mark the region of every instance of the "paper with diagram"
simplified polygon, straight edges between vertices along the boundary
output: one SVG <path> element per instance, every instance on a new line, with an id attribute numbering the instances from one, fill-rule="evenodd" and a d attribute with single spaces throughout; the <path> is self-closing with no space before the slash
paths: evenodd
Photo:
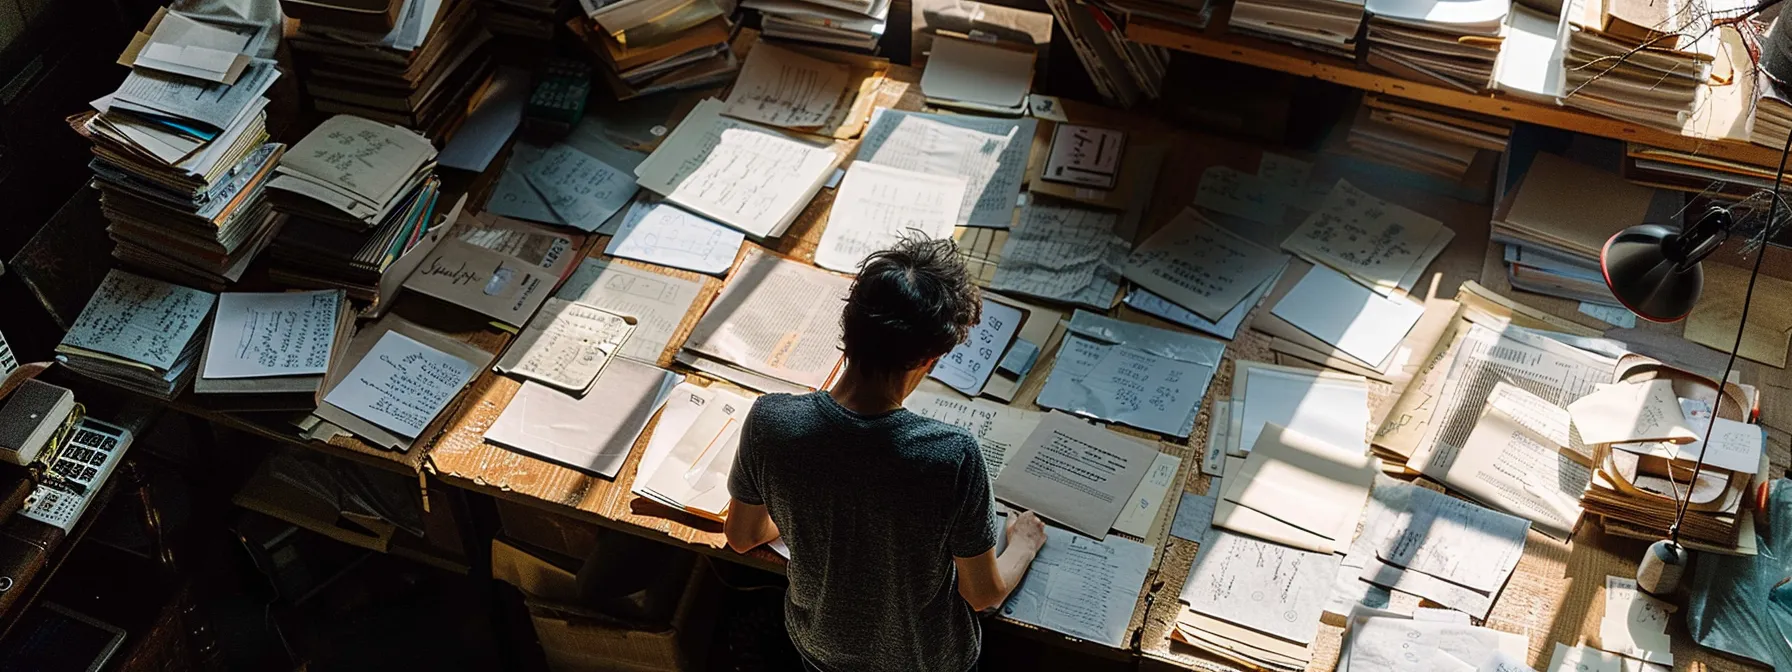
<path id="1" fill-rule="evenodd" d="M 1212 339 L 1125 322 L 1079 309 L 1073 316 L 1059 350 L 1058 358 L 1037 401 L 1041 406 L 1112 421 L 1177 437 L 1185 437 L 1192 433 L 1200 402 L 1224 353 L 1225 343 Z"/>

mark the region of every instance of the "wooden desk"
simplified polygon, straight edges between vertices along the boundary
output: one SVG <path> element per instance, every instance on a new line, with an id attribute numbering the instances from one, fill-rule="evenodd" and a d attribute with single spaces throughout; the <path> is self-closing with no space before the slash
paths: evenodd
<path id="1" fill-rule="evenodd" d="M 1255 37 L 1227 32 L 1231 9 L 1229 5 L 1216 12 L 1206 29 L 1198 30 L 1143 18 L 1128 21 L 1126 37 L 1138 42 L 1310 78 L 1487 115 L 1767 167 L 1778 165 L 1779 149 L 1750 144 L 1742 130 L 1752 104 L 1730 105 L 1728 110 L 1693 119 L 1678 133 L 1584 112 L 1571 108 L 1533 102 L 1497 94 L 1468 92 L 1437 83 L 1415 81 L 1371 70 L 1353 61 Z M 1741 86 L 1712 87 L 1712 99 L 1722 99 L 1726 94 L 1741 95 Z"/>

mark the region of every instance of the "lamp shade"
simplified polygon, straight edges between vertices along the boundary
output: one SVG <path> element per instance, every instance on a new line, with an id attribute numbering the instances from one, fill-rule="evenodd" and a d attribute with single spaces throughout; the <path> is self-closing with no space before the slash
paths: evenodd
<path id="1" fill-rule="evenodd" d="M 1608 239 L 1601 251 L 1601 269 L 1607 286 L 1626 308 L 1645 319 L 1657 322 L 1673 322 L 1685 318 L 1699 299 L 1703 286 L 1702 272 L 1697 261 L 1688 262 L 1684 254 L 1677 254 L 1681 231 L 1676 228 L 1651 223 L 1626 228 Z"/>

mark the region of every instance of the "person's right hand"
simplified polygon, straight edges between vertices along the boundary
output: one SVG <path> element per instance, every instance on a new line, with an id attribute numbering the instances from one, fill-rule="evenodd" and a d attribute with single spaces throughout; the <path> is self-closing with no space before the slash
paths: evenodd
<path id="1" fill-rule="evenodd" d="M 1028 511 L 1012 517 L 1007 530 L 1007 537 L 1011 546 L 1016 544 L 1029 548 L 1036 553 L 1047 542 L 1043 524 L 1035 513 Z"/>

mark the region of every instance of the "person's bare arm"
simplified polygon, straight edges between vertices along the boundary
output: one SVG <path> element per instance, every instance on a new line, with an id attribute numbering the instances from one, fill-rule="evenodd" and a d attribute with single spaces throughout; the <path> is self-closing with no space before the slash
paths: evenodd
<path id="1" fill-rule="evenodd" d="M 735 498 L 730 504 L 724 526 L 725 534 L 729 547 L 739 553 L 744 553 L 758 546 L 775 540 L 781 535 L 766 506 L 747 504 Z"/>
<path id="2" fill-rule="evenodd" d="M 993 548 L 978 556 L 953 559 L 957 568 L 959 593 L 976 612 L 1000 606 L 1020 583 L 1046 539 L 1042 523 L 1031 511 L 1014 516 L 1007 529 L 1008 546 L 999 556 Z"/>

